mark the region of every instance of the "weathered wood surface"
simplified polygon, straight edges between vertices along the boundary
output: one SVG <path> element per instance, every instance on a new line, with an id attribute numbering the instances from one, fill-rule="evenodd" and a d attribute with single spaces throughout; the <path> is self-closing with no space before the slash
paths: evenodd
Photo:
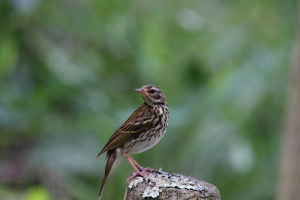
<path id="1" fill-rule="evenodd" d="M 152 174 L 146 175 L 145 177 L 137 176 L 131 179 L 126 181 L 126 191 L 125 195 L 124 200 L 163 200 L 161 199 L 168 200 L 221 200 L 221 195 L 217 187 L 211 184 L 201 180 L 198 180 L 192 177 L 185 176 L 180 174 L 168 173 L 161 171 L 153 170 Z"/>

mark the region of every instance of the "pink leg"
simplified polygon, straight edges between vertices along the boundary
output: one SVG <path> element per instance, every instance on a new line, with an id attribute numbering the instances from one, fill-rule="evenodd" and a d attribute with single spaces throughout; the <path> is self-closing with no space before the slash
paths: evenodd
<path id="1" fill-rule="evenodd" d="M 135 174 L 128 178 L 127 180 L 129 180 L 138 175 L 143 176 L 148 174 L 152 174 L 148 172 L 151 171 L 149 172 L 153 171 L 149 168 L 144 168 L 139 165 L 138 164 L 130 155 L 126 154 L 124 154 L 124 155 L 129 162 L 131 164 L 135 171 Z"/>
<path id="2" fill-rule="evenodd" d="M 140 173 L 140 172 L 137 168 L 135 164 L 137 163 L 131 158 L 133 157 L 131 157 L 127 154 L 124 155 L 134 169 L 136 173 Z"/>
<path id="3" fill-rule="evenodd" d="M 126 159 L 130 159 L 139 170 L 143 172 L 152 172 L 152 170 L 151 169 L 147 167 L 148 168 L 141 167 L 130 155 L 126 154 L 125 156 L 129 157 Z"/>

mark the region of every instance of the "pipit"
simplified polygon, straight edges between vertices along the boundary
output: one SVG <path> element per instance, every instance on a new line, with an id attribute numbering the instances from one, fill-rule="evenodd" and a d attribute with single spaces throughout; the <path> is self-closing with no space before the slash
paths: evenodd
<path id="1" fill-rule="evenodd" d="M 121 126 L 117 129 L 97 156 L 98 157 L 105 152 L 107 152 L 107 160 L 104 177 L 102 183 L 99 194 L 99 198 L 101 198 L 105 183 L 108 177 L 121 161 L 124 156 L 129 162 L 135 170 L 134 176 L 139 175 L 143 176 L 152 171 L 148 168 L 143 168 L 128 154 L 138 154 L 151 148 L 159 142 L 164 135 L 168 126 L 169 112 L 166 98 L 162 91 L 157 86 L 151 85 L 145 85 L 139 89 L 135 89 L 135 91 L 139 92 L 144 100 L 144 103 L 139 106 Z"/>

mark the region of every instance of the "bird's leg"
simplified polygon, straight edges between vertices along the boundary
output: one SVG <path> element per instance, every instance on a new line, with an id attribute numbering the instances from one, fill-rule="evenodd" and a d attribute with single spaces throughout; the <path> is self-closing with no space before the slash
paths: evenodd
<path id="1" fill-rule="evenodd" d="M 146 168 L 140 166 L 131 156 L 127 154 L 125 156 L 127 155 L 128 156 L 128 160 L 129 158 L 139 170 L 139 171 L 144 172 L 153 172 L 153 170 L 148 167 Z"/>
<path id="2" fill-rule="evenodd" d="M 134 169 L 136 173 L 140 173 L 140 172 L 135 164 L 137 163 L 131 159 L 133 158 L 131 157 L 127 154 L 124 154 L 124 155 Z"/>
<path id="3" fill-rule="evenodd" d="M 129 180 L 138 175 L 143 176 L 143 177 L 148 174 L 152 174 L 146 171 L 148 170 L 149 172 L 149 168 L 147 169 L 148 168 L 144 168 L 137 164 L 137 163 L 132 157 L 127 154 L 124 154 L 124 155 L 134 169 L 135 170 L 135 174 L 134 174 L 127 179 L 128 180 Z"/>

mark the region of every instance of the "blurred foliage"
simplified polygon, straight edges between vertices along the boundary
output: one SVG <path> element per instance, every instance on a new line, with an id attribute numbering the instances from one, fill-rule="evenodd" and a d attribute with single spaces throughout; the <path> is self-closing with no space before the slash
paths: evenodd
<path id="1" fill-rule="evenodd" d="M 142 98 L 132 90 L 149 83 L 159 86 L 167 96 L 170 112 L 169 128 L 164 138 L 151 150 L 132 156 L 143 166 L 189 175 L 216 185 L 222 194 L 222 199 L 265 200 L 274 199 L 278 167 L 278 150 L 284 119 L 284 108 L 289 79 L 289 67 L 296 26 L 297 0 L 232 1 L 176 0 L 169 1 L 63 0 L 42 1 L 34 0 L 1 0 L 0 5 L 0 173 L 0 198 L 9 199 L 96 199 L 104 173 L 105 155 L 96 160 L 97 154 L 114 131 L 132 112 L 142 102 Z M 104 190 L 103 199 L 122 199 L 125 191 L 125 180 L 133 168 L 124 160 L 110 177 Z"/>

